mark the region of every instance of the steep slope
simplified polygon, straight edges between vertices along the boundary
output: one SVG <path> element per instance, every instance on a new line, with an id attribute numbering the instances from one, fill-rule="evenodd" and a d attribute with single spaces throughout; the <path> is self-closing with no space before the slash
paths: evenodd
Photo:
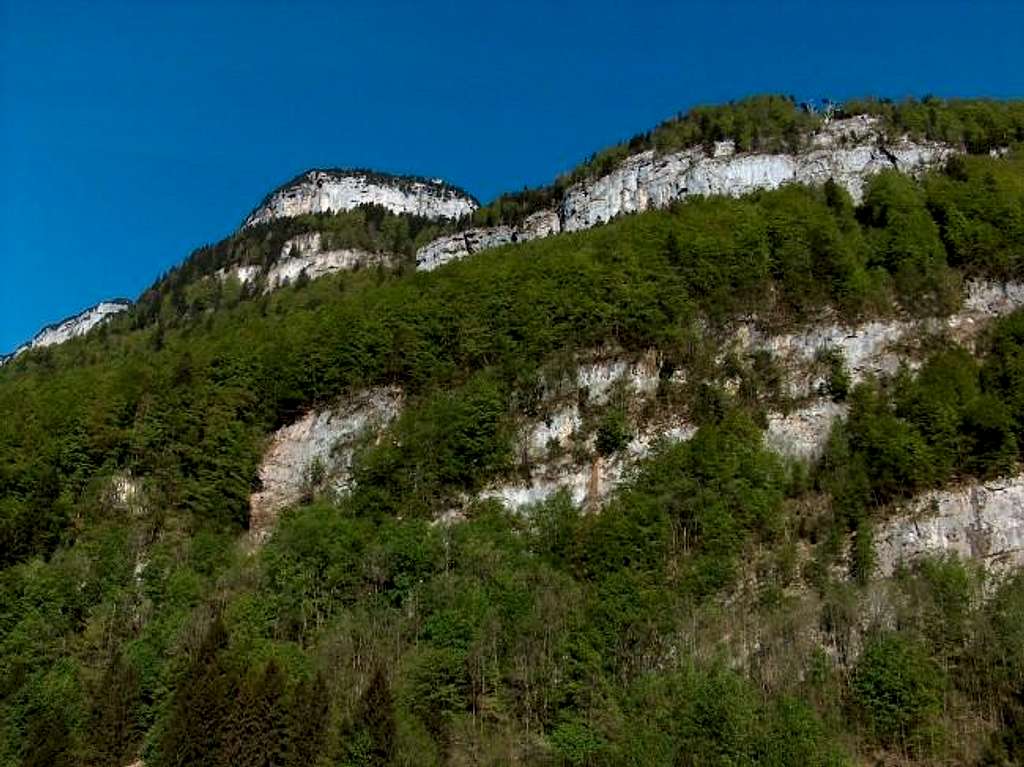
<path id="1" fill-rule="evenodd" d="M 948 127 L 960 113 L 929 104 L 937 119 L 919 132 L 886 117 L 861 144 L 856 135 L 814 148 L 820 120 L 778 99 L 684 119 L 594 159 L 561 186 L 485 208 L 459 223 L 395 213 L 379 205 L 271 218 L 200 251 L 147 292 L 125 320 L 0 371 L 0 764 L 190 764 L 578 764 L 1012 764 L 1023 760 L 1024 594 L 1021 467 L 1024 456 L 1024 162 L 1018 148 L 990 157 L 987 149 L 1024 139 L 998 120 L 969 143 Z M 906 142 L 955 153 L 929 169 L 837 155 Z M 416 249 L 453 233 L 477 254 L 437 270 L 412 269 Z M 612 219 L 551 235 L 573 190 Z M 834 153 L 809 185 L 785 175 L 815 151 Z M 660 160 L 694 153 L 679 177 L 656 176 Z M 486 248 L 480 231 L 501 230 L 502 248 Z M 689 194 L 701 176 L 725 185 Z"/>

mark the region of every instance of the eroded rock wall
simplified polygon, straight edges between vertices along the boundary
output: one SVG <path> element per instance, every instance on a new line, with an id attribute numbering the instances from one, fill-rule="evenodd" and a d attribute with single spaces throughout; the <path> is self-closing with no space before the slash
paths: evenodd
<path id="1" fill-rule="evenodd" d="M 777 188 L 785 183 L 822 184 L 830 179 L 847 189 L 857 202 L 861 199 L 865 182 L 869 176 L 886 169 L 914 174 L 939 165 L 955 152 L 952 147 L 932 142 L 915 142 L 905 138 L 894 142 L 886 142 L 877 119 L 865 115 L 829 123 L 810 139 L 809 149 L 795 154 L 736 153 L 730 143 L 722 142 L 709 156 L 701 146 L 661 156 L 651 150 L 629 157 L 619 168 L 596 180 L 581 182 L 567 191 L 561 210 L 562 229 L 571 231 L 588 228 L 620 215 L 668 205 L 672 201 L 695 195 L 722 195 L 735 197 L 760 190 Z"/>
<path id="2" fill-rule="evenodd" d="M 904 505 L 897 516 L 877 528 L 875 534 L 878 574 L 889 576 L 902 564 L 911 564 L 920 557 L 954 554 L 961 558 L 979 561 L 990 571 L 999 572 L 1024 565 L 1024 473 L 1010 478 L 971 483 L 955 488 L 929 492 Z"/>
<path id="3" fill-rule="evenodd" d="M 376 253 L 354 248 L 330 248 L 321 232 L 313 231 L 291 238 L 285 242 L 276 261 L 267 270 L 258 265 L 240 265 L 219 270 L 216 276 L 223 281 L 233 277 L 243 285 L 256 284 L 263 276 L 263 292 L 268 293 L 292 283 L 304 276 L 311 280 L 339 272 L 378 267 L 396 269 L 401 260 L 399 256 L 388 253 Z"/>
<path id="4" fill-rule="evenodd" d="M 299 502 L 310 493 L 326 489 L 342 494 L 350 488 L 352 461 L 355 450 L 361 440 L 377 433 L 401 411 L 402 393 L 397 387 L 381 387 L 347 398 L 334 408 L 309 412 L 298 421 L 282 428 L 273 434 L 259 469 L 259 475 L 262 489 L 250 497 L 250 540 L 257 544 L 263 542 L 272 530 L 281 511 Z"/>
<path id="5" fill-rule="evenodd" d="M 436 239 L 418 250 L 416 254 L 417 270 L 430 271 L 451 261 L 460 259 L 484 250 L 545 237 L 558 233 L 562 230 L 558 212 L 547 210 L 534 213 L 527 217 L 521 225 L 514 227 L 505 225 L 493 227 L 475 228 Z"/>

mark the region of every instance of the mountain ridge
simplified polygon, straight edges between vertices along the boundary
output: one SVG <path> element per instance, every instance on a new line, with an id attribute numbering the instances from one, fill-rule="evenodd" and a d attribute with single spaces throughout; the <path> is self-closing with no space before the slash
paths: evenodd
<path id="1" fill-rule="evenodd" d="M 760 141 L 728 137 L 726 128 L 691 128 L 683 144 L 697 147 L 666 153 L 666 141 L 658 136 L 689 125 L 690 115 L 718 114 L 701 108 L 664 122 L 638 140 L 595 153 L 589 161 L 541 190 L 526 193 L 542 200 L 517 220 L 493 226 L 476 226 L 472 220 L 500 208 L 503 201 L 523 195 L 502 195 L 484 207 L 466 190 L 439 178 L 387 173 L 363 168 L 310 168 L 270 191 L 245 219 L 239 231 L 286 217 L 319 212 L 340 213 L 367 204 L 379 204 L 396 215 L 415 213 L 458 223 L 459 232 L 441 235 L 419 247 L 413 256 L 417 269 L 427 269 L 495 247 L 593 226 L 620 214 L 662 206 L 693 193 L 737 195 L 787 181 L 818 183 L 835 176 L 857 197 L 863 178 L 888 162 L 904 172 L 919 172 L 968 149 L 931 140 L 927 129 L 915 131 L 926 140 L 915 141 L 912 123 L 886 112 L 890 105 L 883 101 L 853 102 L 835 118 L 800 109 L 782 97 L 758 97 L 717 108 L 727 114 L 770 114 L 784 125 L 785 144 L 773 143 L 770 132 Z M 375 259 L 373 255 L 333 258 L 328 249 L 301 253 L 310 266 L 298 262 L 279 271 L 301 274 L 308 269 L 319 276 Z M 815 168 L 821 159 L 790 167 L 786 158 L 824 152 L 850 153 L 849 139 L 877 155 L 858 157 L 855 171 L 834 160 L 830 169 Z M 246 264 L 225 264 L 244 285 L 268 270 L 255 271 Z M 331 191 L 331 183 L 355 181 L 357 187 Z M 32 346 L 29 341 L 0 359 L 0 363 Z M 737 173 L 729 169 L 745 163 L 750 166 Z M 742 123 L 726 123 L 742 133 Z M 903 154 L 898 157 L 891 150 L 903 146 Z M 787 147 L 783 154 L 763 151 Z M 868 110 L 853 115 L 853 108 Z"/>

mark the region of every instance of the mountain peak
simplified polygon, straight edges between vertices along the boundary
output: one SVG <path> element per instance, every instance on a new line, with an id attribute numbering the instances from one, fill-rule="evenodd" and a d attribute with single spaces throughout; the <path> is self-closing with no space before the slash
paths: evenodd
<path id="1" fill-rule="evenodd" d="M 397 214 L 410 214 L 431 218 L 457 219 L 469 214 L 479 207 L 478 201 L 463 190 L 440 179 L 431 179 L 415 176 L 388 174 L 367 169 L 315 168 L 305 172 L 271 192 L 244 222 L 243 227 L 253 226 L 279 218 L 297 216 L 312 213 L 335 213 L 352 209 L 364 204 L 377 204 Z"/>

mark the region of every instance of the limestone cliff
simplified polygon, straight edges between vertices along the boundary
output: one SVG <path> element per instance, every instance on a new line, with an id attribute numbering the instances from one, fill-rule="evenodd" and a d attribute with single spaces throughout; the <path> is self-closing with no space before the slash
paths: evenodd
<path id="1" fill-rule="evenodd" d="M 539 211 L 527 217 L 521 225 L 473 228 L 462 232 L 436 239 L 417 251 L 416 256 L 416 265 L 418 270 L 429 271 L 447 263 L 487 249 L 549 236 L 560 232 L 562 227 L 559 215 L 553 211 Z"/>
<path id="2" fill-rule="evenodd" d="M 40 330 L 31 340 L 20 346 L 10 355 L 0 356 L 0 365 L 29 349 L 40 348 L 59 344 L 78 336 L 84 335 L 113 316 L 130 308 L 132 303 L 125 299 L 116 299 L 100 303 L 59 322 L 47 326 Z"/>
<path id="3" fill-rule="evenodd" d="M 360 170 L 311 170 L 274 191 L 248 216 L 243 226 L 247 227 L 281 218 L 313 213 L 335 213 L 352 209 L 364 204 L 379 205 L 397 214 L 409 214 L 431 218 L 458 219 L 473 212 L 478 206 L 477 201 L 461 190 L 442 181 L 389 175 Z"/>
<path id="4" fill-rule="evenodd" d="M 280 510 L 300 502 L 304 493 L 329 489 L 341 493 L 349 487 L 352 460 L 356 446 L 363 437 L 376 434 L 399 413 L 402 401 L 402 392 L 392 386 L 367 391 L 347 400 L 336 407 L 319 411 L 311 411 L 294 423 L 280 429 L 272 435 L 259 471 L 261 489 L 251 496 L 250 541 L 260 543 L 271 533 Z"/>
<path id="5" fill-rule="evenodd" d="M 428 270 L 485 249 L 569 231 L 586 229 L 608 221 L 617 216 L 661 207 L 690 196 L 724 195 L 734 197 L 791 183 L 821 185 L 830 179 L 848 190 L 855 201 L 860 201 L 867 178 L 887 168 L 914 175 L 940 165 L 957 151 L 952 147 L 934 142 L 917 142 L 905 137 L 892 141 L 885 137 L 879 119 L 863 115 L 830 122 L 808 138 L 805 150 L 792 154 L 752 152 L 738 153 L 732 141 L 718 142 L 709 153 L 701 146 L 663 155 L 649 150 L 628 157 L 619 167 L 604 176 L 579 182 L 566 191 L 557 209 L 536 212 L 517 227 L 504 226 L 472 229 L 430 242 L 416 253 L 417 269 Z"/>
<path id="6" fill-rule="evenodd" d="M 909 173 L 917 173 L 942 163 L 954 152 L 953 148 L 932 142 L 915 142 L 905 137 L 893 142 L 886 140 L 877 119 L 862 115 L 828 123 L 810 138 L 808 148 L 795 154 L 737 153 L 731 142 L 720 142 L 709 156 L 701 146 L 660 156 L 651 150 L 631 156 L 616 170 L 596 180 L 582 182 L 569 189 L 562 204 L 561 215 L 564 231 L 574 231 L 605 222 L 618 215 L 664 206 L 675 200 L 695 195 L 739 196 L 759 190 L 776 188 L 786 183 L 821 184 L 831 179 L 848 190 L 856 202 L 861 199 L 865 182 L 869 176 L 886 169 Z"/>
<path id="7" fill-rule="evenodd" d="M 926 493 L 905 505 L 900 514 L 880 527 L 875 534 L 878 572 L 882 575 L 890 575 L 902 564 L 912 564 L 915 559 L 926 555 L 955 554 L 962 558 L 980 561 L 990 570 L 1003 571 L 1024 564 L 1024 474 L 1009 478 L 969 483 L 957 488 Z"/>
<path id="8" fill-rule="evenodd" d="M 397 268 L 401 258 L 391 253 L 377 253 L 355 248 L 333 248 L 319 231 L 311 231 L 289 239 L 284 244 L 276 261 L 268 267 L 250 264 L 224 268 L 215 273 L 221 281 L 233 278 L 243 285 L 262 283 L 264 294 L 291 284 L 303 277 L 311 280 L 338 272 L 374 267 Z"/>
<path id="9" fill-rule="evenodd" d="M 685 384 L 684 371 L 666 371 L 656 351 L 636 357 L 597 351 L 580 355 L 566 378 L 544 396 L 543 415 L 521 419 L 514 450 L 520 464 L 514 475 L 494 480 L 474 498 L 495 500 L 519 512 L 564 490 L 574 504 L 596 509 L 658 445 L 688 440 L 696 431 L 686 412 L 652 408 L 662 384 Z M 821 351 L 839 355 L 854 381 L 893 374 L 902 363 L 914 368 L 919 357 L 912 342 L 939 333 L 969 347 L 988 322 L 1024 306 L 1024 283 L 968 282 L 961 311 L 947 318 L 872 321 L 850 326 L 826 323 L 785 334 L 761 334 L 742 324 L 722 344 L 722 354 L 768 351 L 784 373 L 792 409 L 767 412 L 766 445 L 787 459 L 812 462 L 821 456 L 834 423 L 847 415 L 847 406 L 822 396 Z M 898 564 L 922 555 L 949 551 L 980 558 L 988 565 L 1020 564 L 1024 558 L 1024 477 L 953 490 L 934 492 L 914 501 L 877 535 L 880 570 L 889 575 Z M 379 436 L 401 408 L 401 395 L 396 389 L 375 389 L 359 394 L 333 408 L 312 412 L 274 434 L 260 470 L 263 489 L 251 498 L 253 541 L 262 541 L 271 531 L 279 510 L 298 501 L 310 480 L 309 467 L 320 460 L 325 471 L 320 487 L 344 493 L 351 484 L 350 465 L 359 438 Z M 595 434 L 581 403 L 600 406 L 622 396 L 637 417 L 628 443 L 612 456 L 599 456 L 595 450 Z M 452 521 L 461 517 L 462 508 L 453 508 L 443 519 Z"/>

